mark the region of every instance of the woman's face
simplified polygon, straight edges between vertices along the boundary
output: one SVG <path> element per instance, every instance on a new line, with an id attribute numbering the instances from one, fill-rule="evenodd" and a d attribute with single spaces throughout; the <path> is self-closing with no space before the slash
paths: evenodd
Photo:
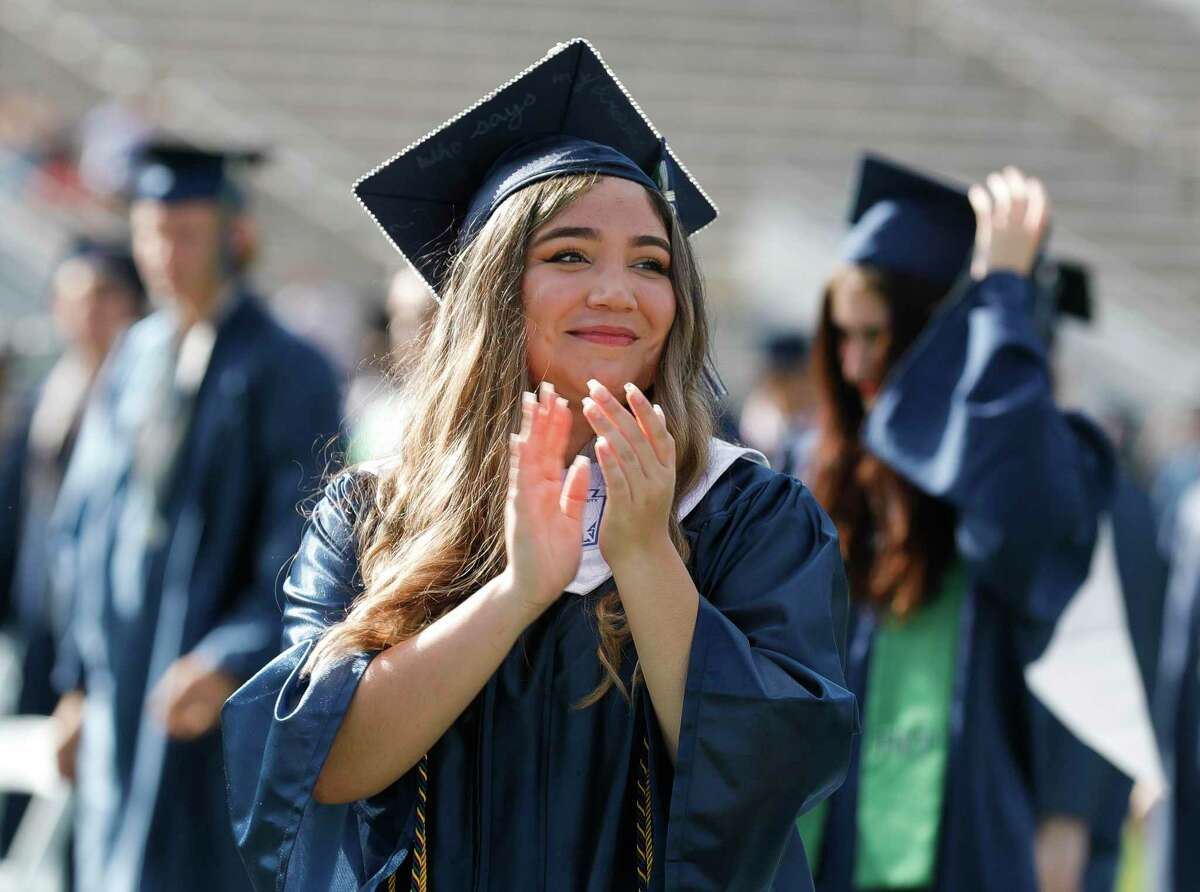
<path id="1" fill-rule="evenodd" d="M 658 361 L 675 317 L 675 297 L 669 273 L 671 258 L 669 235 L 643 186 L 624 179 L 605 177 L 533 234 L 526 254 L 522 296 L 527 328 L 527 367 L 533 381 L 550 380 L 559 394 L 576 403 L 588 394 L 587 381 L 594 377 L 621 399 L 628 381 L 644 389 L 652 385 Z"/>
<path id="2" fill-rule="evenodd" d="M 830 314 L 838 349 L 838 359 L 843 379 L 857 389 L 865 407 L 869 408 L 876 398 L 887 370 L 886 366 L 891 337 L 891 313 L 882 295 L 872 288 L 858 271 L 852 270 L 835 282 L 830 295 Z"/>

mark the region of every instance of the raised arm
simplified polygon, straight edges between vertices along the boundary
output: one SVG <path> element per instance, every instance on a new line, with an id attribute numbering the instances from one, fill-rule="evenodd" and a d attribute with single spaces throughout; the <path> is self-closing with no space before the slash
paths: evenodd
<path id="1" fill-rule="evenodd" d="M 959 510 L 958 546 L 978 577 L 1000 590 L 1021 591 L 1036 562 L 1031 558 L 1046 546 L 1090 535 L 1098 509 L 1112 493 L 1112 463 L 1103 437 L 1083 423 L 1075 423 L 1055 407 L 1046 351 L 1031 323 L 1032 290 L 1027 278 L 1049 216 L 1041 185 L 1014 174 L 989 180 L 990 193 L 973 188 L 979 235 L 977 273 L 982 276 L 931 321 L 924 334 L 893 370 L 867 420 L 864 437 L 867 448 L 929 495 L 949 501 Z"/>

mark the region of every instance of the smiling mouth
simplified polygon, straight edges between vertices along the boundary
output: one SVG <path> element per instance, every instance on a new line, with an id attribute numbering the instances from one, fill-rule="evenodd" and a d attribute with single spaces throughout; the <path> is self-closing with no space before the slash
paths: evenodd
<path id="1" fill-rule="evenodd" d="M 638 339 L 636 335 L 628 329 L 612 327 L 595 327 L 569 331 L 570 336 L 598 345 L 624 347 L 631 344 Z"/>

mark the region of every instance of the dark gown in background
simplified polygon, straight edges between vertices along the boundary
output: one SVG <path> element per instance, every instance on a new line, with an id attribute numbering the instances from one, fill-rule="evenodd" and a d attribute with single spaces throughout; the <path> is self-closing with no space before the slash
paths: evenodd
<path id="1" fill-rule="evenodd" d="M 50 583 L 50 521 L 61 484 L 77 436 L 92 376 L 73 355 L 63 356 L 18 417 L 0 455 L 0 619 L 19 651 L 20 679 L 13 710 L 18 715 L 50 715 L 59 699 L 51 680 L 61 634 L 70 610 L 69 593 L 55 591 Z M 6 851 L 24 814 L 28 797 L 21 795 L 4 796 L 0 824 L 0 851 Z"/>
<path id="2" fill-rule="evenodd" d="M 933 888 L 942 892 L 1009 892 L 1036 889 L 1032 845 L 1036 822 L 1033 761 L 1023 668 L 1046 646 L 1060 613 L 1087 575 L 1099 514 L 1111 498 L 1114 469 L 1110 448 L 1097 429 L 1081 417 L 1063 414 L 1055 407 L 1044 349 L 1029 320 L 1032 295 L 1028 281 L 1010 273 L 996 273 L 970 286 L 937 315 L 892 371 L 865 422 L 864 446 L 928 495 L 950 502 L 958 512 L 954 536 L 968 586 L 959 625 L 948 756 Z M 831 800 L 824 830 L 817 886 L 823 892 L 843 892 L 854 888 L 860 747 L 856 744 L 847 781 Z M 848 642 L 847 682 L 863 704 L 871 694 L 866 688 L 875 621 L 869 608 L 852 609 Z"/>
<path id="3" fill-rule="evenodd" d="M 1085 821 L 1090 827 L 1089 854 L 1082 892 L 1113 892 L 1119 866 L 1123 826 L 1128 813 L 1133 781 L 1076 737 L 1030 694 L 1029 698 L 1035 754 L 1035 780 L 1038 817 L 1067 816 Z M 1111 511 L 1114 546 L 1125 616 L 1148 703 L 1153 703 L 1168 567 L 1159 547 L 1153 505 L 1148 495 L 1127 475 L 1121 473 Z"/>
<path id="4" fill-rule="evenodd" d="M 1200 888 L 1200 484 L 1193 485 L 1181 500 L 1171 534 L 1171 565 L 1154 707 L 1155 723 L 1165 764 L 1168 796 L 1156 811 L 1155 823 L 1161 851 L 1156 852 L 1156 879 L 1162 892 L 1190 892 Z"/>
<path id="5" fill-rule="evenodd" d="M 160 415 L 154 388 L 169 373 L 176 327 L 168 311 L 161 311 L 134 326 L 98 381 L 62 491 L 55 519 L 60 538 L 55 583 L 72 591 L 76 604 L 56 669 L 56 682 L 63 691 L 82 687 L 86 694 L 77 770 L 76 867 L 81 888 L 128 892 L 236 890 L 248 886 L 229 831 L 219 732 L 214 730 L 190 742 L 168 739 L 149 697 L 172 662 L 192 653 L 239 680 L 249 678 L 276 653 L 281 621 L 276 582 L 300 540 L 304 521 L 297 504 L 319 492 L 323 450 L 340 425 L 338 384 L 329 365 L 313 349 L 278 326 L 251 295 L 238 293 L 218 323 L 209 360 L 190 407 L 157 505 L 149 505 L 135 479 L 135 459 L 143 426 Z"/>
<path id="6" fill-rule="evenodd" d="M 644 745 L 648 747 L 653 833 L 650 890 L 777 890 L 789 892 L 813 888 L 794 822 L 797 813 L 831 794 L 845 774 L 857 708 L 842 679 L 847 599 L 836 530 L 802 484 L 740 458 L 718 480 L 683 522 L 692 551 L 688 567 L 701 596 L 688 672 L 677 763 L 672 769 L 643 685 L 635 688 L 631 704 L 613 690 L 593 707 L 576 707 L 602 678 L 593 610 L 611 579 L 586 596 L 566 594 L 528 628 L 493 677 L 430 752 L 428 827 L 430 888 L 453 890 L 620 892 L 636 888 L 636 789 Z M 299 671 L 314 642 L 360 591 L 353 524 L 356 487 L 370 480 L 345 476 L 331 485 L 312 522 L 286 585 L 284 652 L 229 700 L 222 715 L 234 831 L 257 890 L 373 890 L 406 864 L 414 832 L 415 770 L 369 800 L 346 805 L 319 805 L 312 797 L 313 786 L 372 652 L 357 655 L 310 681 Z M 635 664 L 631 646 L 620 673 L 629 685 Z"/>

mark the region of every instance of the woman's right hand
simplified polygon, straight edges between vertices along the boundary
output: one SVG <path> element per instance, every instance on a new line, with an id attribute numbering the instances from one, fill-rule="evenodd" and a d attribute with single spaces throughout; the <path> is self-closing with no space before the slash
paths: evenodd
<path id="1" fill-rule="evenodd" d="M 590 477 L 587 457 L 576 457 L 563 481 L 562 470 L 573 418 L 565 400 L 556 396 L 552 384 L 543 383 L 538 398 L 529 392 L 523 396 L 521 430 L 511 440 L 509 489 L 506 510 L 506 538 L 507 566 L 504 574 L 506 586 L 527 605 L 539 611 L 555 601 L 575 576 L 582 554 L 582 520 Z"/>
<path id="2" fill-rule="evenodd" d="M 977 222 L 972 274 L 978 280 L 992 272 L 1007 271 L 1025 277 L 1031 272 L 1051 218 L 1050 203 L 1041 180 L 1026 175 L 1014 167 L 1007 167 L 1003 171 L 989 174 L 985 185 L 971 185 L 968 196 L 975 213 Z"/>

